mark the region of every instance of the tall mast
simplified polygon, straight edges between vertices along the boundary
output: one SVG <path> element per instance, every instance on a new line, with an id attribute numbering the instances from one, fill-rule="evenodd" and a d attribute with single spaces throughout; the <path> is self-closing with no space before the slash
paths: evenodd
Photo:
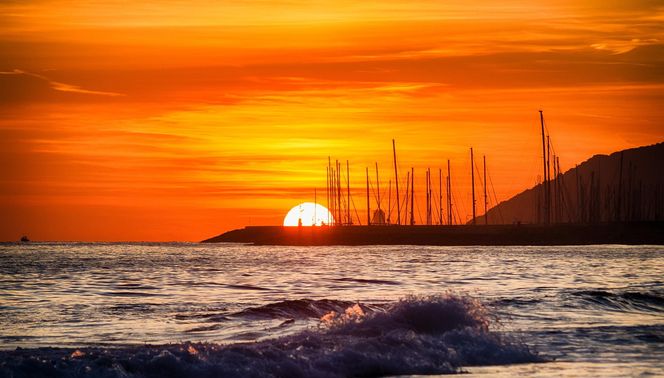
<path id="1" fill-rule="evenodd" d="M 564 201 L 564 193 L 563 189 L 565 188 L 564 181 L 561 171 L 559 159 L 559 156 L 556 157 L 557 174 L 557 178 L 559 181 L 557 185 L 558 195 L 559 210 L 558 211 L 559 217 L 559 221 L 563 220 L 564 211 L 566 208 Z"/>
<path id="2" fill-rule="evenodd" d="M 399 186 L 397 163 L 396 152 L 395 141 L 394 139 L 392 140 L 393 144 L 393 157 L 394 163 L 395 181 L 396 191 L 397 213 L 397 221 L 400 226 L 401 222 L 400 200 L 399 195 Z"/>
<path id="3" fill-rule="evenodd" d="M 563 199 L 563 184 L 564 184 L 560 168 L 559 159 L 559 155 L 557 155 L 555 159 L 556 173 L 556 187 L 557 217 L 557 221 L 560 222 L 563 220 L 563 209 L 564 211 L 563 204 L 564 206 Z"/>
<path id="4" fill-rule="evenodd" d="M 447 163 L 447 193 L 448 215 L 448 225 L 452 225 L 452 205 L 451 184 L 451 176 L 450 161 L 448 158 Z"/>
<path id="5" fill-rule="evenodd" d="M 334 189 L 335 188 L 334 183 L 334 175 L 335 177 L 334 169 L 331 164 L 330 162 L 329 164 L 330 180 L 330 187 L 329 191 L 330 193 L 330 205 L 331 219 L 332 223 L 336 223 L 337 219 L 336 218 L 335 205 L 335 201 L 336 197 Z"/>
<path id="6" fill-rule="evenodd" d="M 332 160 L 328 155 L 327 160 L 327 197 L 328 207 L 327 205 L 328 210 L 334 214 L 334 200 L 332 194 Z M 328 214 L 327 224 L 330 224 L 330 220 L 331 222 L 329 211 Z"/>
<path id="7" fill-rule="evenodd" d="M 546 188 L 547 192 L 547 224 L 551 223 L 552 202 L 551 183 L 550 159 L 550 138 L 548 134 L 546 138 L 547 142 L 547 157 L 546 161 L 547 167 L 547 184 Z"/>
<path id="8" fill-rule="evenodd" d="M 378 166 L 376 161 L 375 163 L 376 176 L 377 190 L 377 194 L 378 210 L 378 214 L 380 214 L 381 208 L 380 190 L 379 177 Z"/>
<path id="9" fill-rule="evenodd" d="M 407 218 L 408 216 L 409 195 L 410 191 L 409 192 L 410 184 L 410 173 L 411 172 L 407 171 L 407 183 L 405 200 L 405 204 L 404 219 L 405 217 L 403 224 L 405 225 L 409 223 Z"/>
<path id="10" fill-rule="evenodd" d="M 548 211 L 549 213 L 548 204 L 548 197 L 546 188 L 548 179 L 547 172 L 547 158 L 546 149 L 545 132 L 543 115 L 543 111 L 539 110 L 540 115 L 541 127 L 542 148 L 543 164 L 543 178 L 542 187 L 544 194 L 544 213 L 544 223 L 548 223 Z"/>
<path id="11" fill-rule="evenodd" d="M 443 169 L 439 168 L 439 225 L 443 225 L 443 206 L 442 202 L 443 198 L 442 189 L 442 170 Z"/>
<path id="12" fill-rule="evenodd" d="M 329 225 L 329 220 L 330 222 L 329 215 L 330 204 L 329 197 L 329 167 L 330 166 L 326 167 L 326 205 L 328 209 L 327 216 L 327 223 L 325 224 Z"/>
<path id="13" fill-rule="evenodd" d="M 476 223 L 476 208 L 475 191 L 474 170 L 474 165 L 473 148 L 471 147 L 470 151 L 471 161 L 470 159 L 471 165 L 471 180 L 472 202 L 472 224 L 475 225 Z"/>
<path id="14" fill-rule="evenodd" d="M 486 164 L 486 157 L 487 156 L 483 155 L 483 159 L 484 187 L 484 211 L 485 225 L 488 225 L 488 218 L 487 211 L 488 207 L 487 192 L 487 185 Z"/>
<path id="15" fill-rule="evenodd" d="M 429 196 L 429 207 L 428 220 L 427 218 L 428 224 L 433 224 L 433 187 L 431 184 L 431 168 L 427 168 L 427 184 L 429 193 L 427 193 Z"/>
<path id="16" fill-rule="evenodd" d="M 414 217 L 414 169 L 415 168 L 411 167 L 411 196 L 410 201 L 411 199 L 410 214 L 410 224 L 411 226 L 415 224 Z"/>
<path id="17" fill-rule="evenodd" d="M 350 207 L 351 209 L 350 194 L 350 187 L 349 166 L 349 162 L 348 159 L 346 163 L 347 173 L 347 222 L 348 224 L 352 224 L 351 214 Z"/>
<path id="18" fill-rule="evenodd" d="M 559 220 L 558 217 L 560 206 L 558 195 L 558 174 L 556 161 L 557 159 L 555 152 L 553 155 L 553 193 L 554 191 L 553 200 L 553 223 L 558 223 Z"/>
<path id="19" fill-rule="evenodd" d="M 391 180 L 392 179 L 388 180 L 388 205 L 387 220 L 387 224 L 390 224 L 391 222 L 391 210 L 392 212 L 391 205 Z"/>
<path id="20" fill-rule="evenodd" d="M 335 225 L 338 221 L 336 211 L 336 174 L 334 168 L 331 168 L 331 176 L 330 180 L 331 190 L 332 212 Z"/>
<path id="21" fill-rule="evenodd" d="M 317 220 L 317 197 L 316 188 L 314 188 L 314 205 L 315 203 L 314 209 L 314 213 L 313 226 L 316 226 Z"/>
<path id="22" fill-rule="evenodd" d="M 430 211 L 430 206 L 429 185 L 429 169 L 428 167 L 425 173 L 425 184 L 426 204 L 426 224 L 429 225 L 430 221 L 429 213 Z"/>
<path id="23" fill-rule="evenodd" d="M 553 154 L 553 223 L 558 223 L 558 213 L 560 213 L 560 203 L 558 200 L 558 186 L 560 185 L 558 182 L 558 166 L 556 162 L 557 158 L 556 154 Z"/>
<path id="24" fill-rule="evenodd" d="M 369 182 L 368 167 L 366 167 L 366 192 L 367 212 L 367 225 L 371 225 L 370 207 L 369 190 Z"/>
<path id="25" fill-rule="evenodd" d="M 340 164 L 338 160 L 336 160 L 336 169 L 337 177 L 336 181 L 337 187 L 337 201 L 338 205 L 337 209 L 338 215 L 338 221 L 343 225 L 342 215 L 341 188 L 341 168 Z"/>

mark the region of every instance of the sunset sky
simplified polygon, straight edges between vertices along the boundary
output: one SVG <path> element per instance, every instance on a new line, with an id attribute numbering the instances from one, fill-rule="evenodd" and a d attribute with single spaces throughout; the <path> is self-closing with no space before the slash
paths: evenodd
<path id="1" fill-rule="evenodd" d="M 664 141 L 664 3 L 660 1 L 567 0 L 533 1 L 385 1 L 377 2 L 299 0 L 169 1 L 1 1 L 0 7 L 0 240 L 17 240 L 23 233 L 36 240 L 200 240 L 240 226 L 280 224 L 287 211 L 299 202 L 312 201 L 315 187 L 324 201 L 326 158 L 349 160 L 358 213 L 364 212 L 364 169 L 378 161 L 383 189 L 393 174 L 391 140 L 396 139 L 401 174 L 415 166 L 417 186 L 423 188 L 425 167 L 437 170 L 451 158 L 454 192 L 462 220 L 470 219 L 469 147 L 473 147 L 478 158 L 485 154 L 497 197 L 500 201 L 536 184 L 540 171 L 539 109 L 543 109 L 554 146 L 564 171 L 596 154 Z"/>

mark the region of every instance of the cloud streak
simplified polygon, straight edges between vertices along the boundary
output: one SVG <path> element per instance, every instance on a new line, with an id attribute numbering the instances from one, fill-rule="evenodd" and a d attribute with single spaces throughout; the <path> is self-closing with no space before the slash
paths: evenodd
<path id="1" fill-rule="evenodd" d="M 124 94 L 113 92 L 99 91 L 82 88 L 78 86 L 52 80 L 46 76 L 34 73 L 19 69 L 15 69 L 11 71 L 0 71 L 0 75 L 22 75 L 34 77 L 44 81 L 48 83 L 51 89 L 62 92 L 66 92 L 84 94 L 115 97 L 124 96 Z"/>

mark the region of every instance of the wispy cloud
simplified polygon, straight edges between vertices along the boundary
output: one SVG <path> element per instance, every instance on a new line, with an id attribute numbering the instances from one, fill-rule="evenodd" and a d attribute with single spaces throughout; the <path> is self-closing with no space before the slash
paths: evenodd
<path id="1" fill-rule="evenodd" d="M 86 89 L 75 85 L 60 82 L 52 80 L 46 76 L 18 69 L 15 69 L 11 71 L 0 71 L 0 75 L 22 75 L 34 77 L 42 80 L 48 83 L 50 87 L 54 90 L 64 92 L 69 92 L 85 94 L 107 96 L 115 97 L 120 96 L 124 96 L 124 94 L 114 92 L 98 91 Z"/>
<path id="2" fill-rule="evenodd" d="M 629 40 L 614 40 L 591 44 L 592 49 L 610 51 L 616 54 L 623 54 L 627 52 L 631 51 L 640 46 L 656 45 L 661 43 L 660 39 L 655 38 L 643 39 L 634 38 Z"/>

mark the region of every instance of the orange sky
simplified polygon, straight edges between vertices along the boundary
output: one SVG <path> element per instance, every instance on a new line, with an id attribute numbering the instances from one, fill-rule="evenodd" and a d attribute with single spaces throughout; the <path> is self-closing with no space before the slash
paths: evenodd
<path id="1" fill-rule="evenodd" d="M 16 240 L 24 233 L 36 240 L 198 240 L 247 224 L 279 224 L 292 205 L 313 200 L 313 188 L 324 191 L 327 156 L 351 161 L 351 182 L 357 189 L 355 202 L 364 221 L 364 168 L 379 162 L 383 189 L 391 177 L 391 138 L 396 138 L 402 176 L 413 165 L 421 187 L 426 166 L 436 170 L 451 158 L 459 214 L 466 221 L 470 212 L 469 148 L 473 146 L 479 159 L 485 153 L 498 200 L 503 200 L 536 183 L 540 170 L 538 109 L 542 108 L 564 171 L 595 154 L 664 141 L 664 7 L 657 1 L 474 1 L 382 1 L 371 4 L 352 1 L 200 1 L 68 1 L 7 1 L 0 3 L 0 186 L 0 240 Z"/>

